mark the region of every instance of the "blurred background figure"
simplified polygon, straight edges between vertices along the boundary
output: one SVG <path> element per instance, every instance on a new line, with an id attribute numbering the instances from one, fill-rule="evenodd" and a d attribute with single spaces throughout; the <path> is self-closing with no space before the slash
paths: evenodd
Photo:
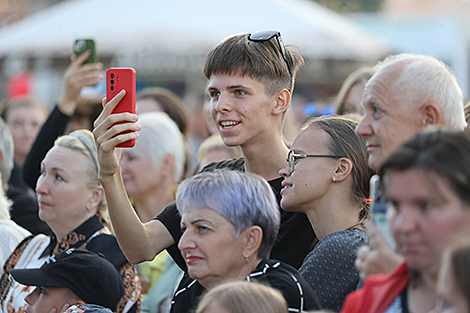
<path id="1" fill-rule="evenodd" d="M 6 101 L 2 109 L 1 116 L 9 127 L 13 138 L 15 148 L 14 151 L 14 157 L 15 161 L 18 165 L 22 166 L 35 138 L 46 119 L 48 114 L 48 110 L 46 106 L 38 100 L 32 99 L 24 99 L 20 100 L 12 100 Z"/>
<path id="2" fill-rule="evenodd" d="M 182 180 L 185 164 L 185 145 L 183 136 L 175 122 L 165 112 L 150 112 L 139 115 L 139 123 L 142 127 L 139 138 L 133 148 L 123 149 L 121 161 L 121 168 L 124 185 L 127 193 L 140 220 L 144 223 L 148 222 L 156 216 L 170 203 L 174 201 L 177 184 Z M 168 254 L 164 251 L 156 256 L 152 262 L 139 263 L 138 269 L 144 295 L 152 287 L 166 267 Z M 177 271 L 172 283 L 168 277 L 165 283 L 170 286 L 175 286 L 178 273 Z M 169 297 L 173 289 L 169 288 Z"/>
<path id="3" fill-rule="evenodd" d="M 287 303 L 280 291 L 269 286 L 254 282 L 240 281 L 224 283 L 215 287 L 204 294 L 197 307 L 196 313 L 244 313 L 248 312 L 253 313 L 287 313 Z"/>
<path id="4" fill-rule="evenodd" d="M 338 94 L 333 103 L 337 115 L 342 115 L 350 113 L 355 113 L 363 115 L 362 101 L 362 97 L 365 85 L 368 80 L 374 73 L 373 68 L 368 67 L 364 67 L 355 71 L 348 76 L 343 83 Z"/>
<path id="5" fill-rule="evenodd" d="M 239 158 L 243 156 L 240 146 L 230 147 L 226 146 L 217 131 L 216 132 L 204 140 L 201 144 L 198 149 L 198 170 L 200 170 L 206 165 L 212 162 L 225 160 L 228 159 Z"/>
<path id="6" fill-rule="evenodd" d="M 444 253 L 439 273 L 436 291 L 438 299 L 437 307 L 429 313 L 443 313 L 447 312 L 460 313 L 466 313 L 470 311 L 470 271 L 469 267 L 470 261 L 470 237 L 466 236 L 456 240 L 452 245 L 448 247 Z"/>
<path id="7" fill-rule="evenodd" d="M 185 104 L 183 102 L 178 96 L 168 89 L 157 87 L 151 87 L 140 90 L 136 95 L 136 113 L 139 115 L 150 112 L 164 112 L 174 121 L 183 135 L 187 136 L 188 132 L 189 114 Z"/>
<path id="8" fill-rule="evenodd" d="M 13 139 L 14 147 L 14 165 L 9 182 L 10 184 L 19 188 L 23 191 L 34 195 L 33 189 L 27 186 L 23 178 L 23 165 L 27 156 L 38 133 L 46 119 L 48 114 L 48 108 L 42 103 L 36 99 L 28 98 L 27 99 L 11 100 L 6 100 L 1 110 L 1 116 L 9 128 Z"/>
<path id="9" fill-rule="evenodd" d="M 141 221 L 145 223 L 152 219 L 171 202 L 175 200 L 176 187 L 183 177 L 185 161 L 184 141 L 182 135 L 177 126 L 167 114 L 162 112 L 143 113 L 139 117 L 139 123 L 142 127 L 139 138 L 134 147 L 129 149 L 123 149 L 121 163 L 123 179 L 126 190 L 133 203 L 134 208 Z"/>
<path id="10" fill-rule="evenodd" d="M 0 169 L 3 189 L 6 193 L 7 198 L 11 200 L 12 204 L 10 212 L 10 216 L 13 221 L 22 227 L 34 234 L 51 234 L 51 231 L 47 224 L 39 219 L 38 214 L 38 202 L 33 190 L 28 191 L 17 186 L 8 183 L 9 182 L 14 165 L 14 146 L 12 136 L 8 127 L 4 122 L 2 118 L 0 118 Z"/>
<path id="11" fill-rule="evenodd" d="M 0 188 L 0 253 L 0 268 L 2 268 L 6 260 L 11 254 L 16 247 L 23 239 L 31 234 L 31 233 L 22 227 L 18 225 L 10 219 L 10 210 L 11 202 L 5 196 L 4 192 L 2 188 Z"/>
<path id="12" fill-rule="evenodd" d="M 98 97 L 82 98 L 75 109 L 73 113 L 68 121 L 64 134 L 68 134 L 76 130 L 83 129 L 93 130 L 93 123 L 102 111 L 102 97 L 100 96 Z"/>
<path id="13" fill-rule="evenodd" d="M 183 136 L 185 147 L 185 155 L 186 161 L 183 175 L 186 176 L 192 174 L 194 170 L 192 151 L 188 142 L 190 123 L 190 116 L 188 108 L 178 96 L 168 89 L 157 87 L 152 87 L 148 88 L 145 88 L 136 93 L 136 112 L 139 116 L 144 113 L 153 112 L 164 112 L 174 121 Z"/>
<path id="14" fill-rule="evenodd" d="M 65 72 L 63 82 L 63 88 L 57 104 L 53 108 L 37 135 L 27 156 L 23 168 L 23 176 L 26 183 L 33 189 L 35 189 L 37 180 L 40 174 L 40 164 L 49 150 L 53 147 L 55 139 L 62 135 L 66 134 L 78 129 L 86 129 L 91 130 L 93 122 L 102 110 L 101 98 L 82 96 L 82 89 L 87 86 L 94 86 L 98 84 L 102 78 L 103 74 L 101 70 L 103 65 L 99 63 L 84 64 L 89 54 L 86 52 L 77 58 L 72 54 L 72 60 Z"/>

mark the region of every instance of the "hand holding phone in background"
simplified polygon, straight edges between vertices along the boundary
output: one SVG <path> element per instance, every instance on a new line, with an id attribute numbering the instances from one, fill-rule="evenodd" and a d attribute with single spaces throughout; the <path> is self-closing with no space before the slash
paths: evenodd
<path id="1" fill-rule="evenodd" d="M 89 56 L 83 64 L 97 63 L 98 61 L 98 56 L 96 50 L 95 41 L 92 39 L 76 39 L 73 46 L 73 51 L 76 58 L 77 58 L 81 55 L 87 51 L 89 51 L 90 55 Z"/>
<path id="2" fill-rule="evenodd" d="M 363 246 L 358 249 L 355 264 L 357 270 L 359 271 L 361 280 L 364 280 L 368 275 L 383 274 L 387 274 L 391 272 L 400 264 L 404 261 L 403 257 L 390 248 L 389 244 L 387 243 L 377 226 L 371 221 L 367 221 L 365 224 L 369 237 L 369 246 Z"/>
<path id="3" fill-rule="evenodd" d="M 58 102 L 58 106 L 61 112 L 70 116 L 74 113 L 78 105 L 85 103 L 81 93 L 83 89 L 87 87 L 91 88 L 99 83 L 102 79 L 104 75 L 102 71 L 103 63 L 97 62 L 97 58 L 94 41 L 90 39 L 78 39 L 74 41 L 73 46 L 72 63 L 67 67 L 64 78 L 63 88 Z"/>
<path id="4" fill-rule="evenodd" d="M 395 243 L 388 223 L 387 212 L 387 208 L 388 204 L 383 197 L 379 188 L 379 175 L 374 175 L 370 181 L 370 190 L 371 194 L 370 198 L 373 199 L 372 206 L 372 221 L 367 221 L 365 225 L 369 236 L 369 246 L 363 246 L 358 249 L 355 265 L 360 274 L 360 277 L 363 281 L 368 275 L 375 274 L 388 274 L 400 264 L 404 260 L 403 257 L 395 252 Z"/>
<path id="5" fill-rule="evenodd" d="M 376 227 L 392 250 L 395 250 L 396 245 L 388 222 L 388 218 L 387 213 L 388 203 L 383 196 L 379 187 L 379 175 L 373 175 L 370 180 L 370 198 L 373 199 L 372 205 L 372 219 Z"/>
<path id="6" fill-rule="evenodd" d="M 126 94 L 112 112 L 112 114 L 122 113 L 127 112 L 135 114 L 135 107 L 136 101 L 135 97 L 136 91 L 136 71 L 132 68 L 109 68 L 106 72 L 106 94 L 107 102 L 114 98 L 117 94 L 123 90 L 125 90 Z M 117 145 L 117 147 L 133 147 L 135 144 L 135 140 L 130 140 Z M 128 131 L 122 133 L 130 133 Z"/>

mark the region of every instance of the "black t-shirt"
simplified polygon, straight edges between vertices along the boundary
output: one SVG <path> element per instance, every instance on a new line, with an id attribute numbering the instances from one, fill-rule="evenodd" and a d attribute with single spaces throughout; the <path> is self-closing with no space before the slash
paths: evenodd
<path id="1" fill-rule="evenodd" d="M 278 237 L 271 252 L 270 259 L 278 260 L 290 265 L 297 269 L 300 267 L 306 255 L 310 252 L 315 235 L 307 216 L 303 213 L 285 211 L 279 206 L 281 217 L 281 222 Z M 181 218 L 177 210 L 175 202 L 173 202 L 166 207 L 156 218 L 164 224 L 172 236 L 176 243 L 167 249 L 172 258 L 182 269 L 186 268 L 185 263 L 177 246 L 178 241 L 182 235 L 180 222 Z M 227 168 L 235 170 L 244 171 L 244 158 L 234 159 L 211 163 L 202 169 L 201 172 L 208 171 L 212 171 L 216 169 Z M 273 189 L 279 205 L 281 199 L 280 193 L 282 178 L 280 177 L 268 182 Z"/>
<path id="2" fill-rule="evenodd" d="M 281 291 L 289 307 L 289 312 L 303 312 L 309 310 L 316 310 L 321 309 L 319 302 L 311 287 L 299 273 L 292 267 L 276 260 L 263 260 L 258 265 L 254 271 L 245 279 L 249 281 L 256 281 L 274 288 Z M 201 295 L 205 289 L 193 279 L 190 278 L 189 275 L 185 275 L 182 279 L 173 299 L 170 313 L 181 313 L 194 312 L 199 301 Z"/>

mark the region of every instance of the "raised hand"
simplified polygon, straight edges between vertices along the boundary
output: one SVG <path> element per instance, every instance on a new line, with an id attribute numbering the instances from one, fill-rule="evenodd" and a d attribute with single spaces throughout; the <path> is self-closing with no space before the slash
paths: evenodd
<path id="1" fill-rule="evenodd" d="M 137 132 L 142 127 L 136 123 L 139 117 L 135 114 L 127 113 L 111 114 L 113 110 L 125 95 L 125 90 L 123 90 L 107 103 L 105 97 L 103 100 L 104 109 L 100 115 L 94 123 L 94 128 L 93 132 L 98 150 L 98 158 L 100 165 L 100 179 L 112 176 L 117 173 L 119 173 L 120 168 L 119 164 L 120 158 L 120 153 L 116 153 L 116 146 L 121 143 L 138 138 L 139 136 Z M 128 131 L 130 133 L 122 133 Z"/>
<path id="2" fill-rule="evenodd" d="M 72 115 L 78 104 L 83 102 L 81 96 L 81 91 L 83 87 L 96 85 L 103 77 L 103 73 L 101 70 L 104 64 L 100 63 L 83 64 L 91 53 L 88 50 L 77 58 L 72 54 L 72 61 L 65 72 L 63 89 L 58 104 L 60 111 L 67 115 Z"/>
<path id="3" fill-rule="evenodd" d="M 372 274 L 387 274 L 393 271 L 399 264 L 403 262 L 404 258 L 400 255 L 394 252 L 387 243 L 385 239 L 382 235 L 379 230 L 373 222 L 369 221 L 365 224 L 369 237 L 370 246 L 363 246 L 358 249 L 355 265 L 360 274 L 360 278 L 363 280 L 368 276 Z"/>

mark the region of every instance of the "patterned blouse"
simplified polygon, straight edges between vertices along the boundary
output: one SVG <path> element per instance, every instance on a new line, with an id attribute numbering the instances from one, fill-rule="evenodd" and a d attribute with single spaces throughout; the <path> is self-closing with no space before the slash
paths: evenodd
<path id="1" fill-rule="evenodd" d="M 323 309 L 327 309 L 335 312 L 339 312 L 347 295 L 351 292 L 356 290 L 359 282 L 359 274 L 354 264 L 356 256 L 357 249 L 361 246 L 368 244 L 368 236 L 365 230 L 357 228 L 338 231 L 329 234 L 320 240 L 313 250 L 308 254 L 299 270 L 300 273 L 310 285 L 319 299 Z"/>

